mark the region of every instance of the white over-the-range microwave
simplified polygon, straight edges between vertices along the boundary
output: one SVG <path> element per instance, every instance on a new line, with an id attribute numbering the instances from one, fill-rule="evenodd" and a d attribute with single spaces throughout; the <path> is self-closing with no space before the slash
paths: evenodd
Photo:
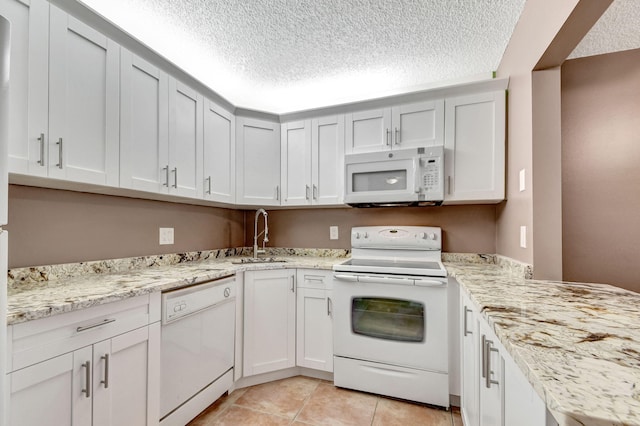
<path id="1" fill-rule="evenodd" d="M 350 154 L 345 156 L 345 182 L 346 186 L 345 203 L 357 207 L 363 207 L 405 205 L 423 206 L 428 205 L 441 205 L 444 198 L 444 150 L 442 146 L 432 146 L 401 149 L 390 151 Z"/>

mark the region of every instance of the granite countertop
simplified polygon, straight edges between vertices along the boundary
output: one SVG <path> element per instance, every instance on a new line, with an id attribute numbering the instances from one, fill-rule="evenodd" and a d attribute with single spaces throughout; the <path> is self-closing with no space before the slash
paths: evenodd
<path id="1" fill-rule="evenodd" d="M 526 280 L 532 275 L 530 266 L 509 262 L 492 255 L 460 255 L 443 253 L 443 260 L 450 275 L 455 277 L 492 327 L 498 338 L 561 425 L 640 425 L 640 294 L 608 285 Z M 11 270 L 8 292 L 8 324 L 14 324 L 158 291 L 172 289 L 234 274 L 240 271 L 284 268 L 331 269 L 333 264 L 342 262 L 349 253 L 344 250 L 324 251 L 285 249 L 267 254 L 287 261 L 283 263 L 235 264 L 239 256 L 247 256 L 246 248 L 172 255 Z"/>
<path id="2" fill-rule="evenodd" d="M 159 291 L 163 291 L 199 283 L 249 270 L 298 268 L 311 269 L 331 269 L 334 264 L 343 261 L 345 257 L 317 256 L 278 256 L 277 259 L 285 262 L 236 264 L 241 257 L 211 258 L 205 260 L 147 267 L 123 271 L 64 277 L 42 280 L 25 279 L 8 287 L 7 325 L 11 325 L 111 302 Z M 39 270 L 35 274 L 43 274 Z"/>
<path id="3" fill-rule="evenodd" d="M 640 425 L 640 294 L 607 285 L 527 280 L 509 275 L 495 265 L 450 264 L 446 265 L 450 275 L 455 277 L 489 322 L 498 338 L 533 386 L 560 425 Z"/>

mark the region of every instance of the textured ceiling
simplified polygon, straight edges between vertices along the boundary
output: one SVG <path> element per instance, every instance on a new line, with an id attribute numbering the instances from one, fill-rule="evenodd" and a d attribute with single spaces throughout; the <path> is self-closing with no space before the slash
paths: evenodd
<path id="1" fill-rule="evenodd" d="M 526 0 L 80 0 L 188 72 L 237 106 L 277 113 L 284 113 L 424 89 L 452 82 L 488 78 L 497 67 Z M 616 0 L 571 54 L 570 59 L 640 47 L 640 0 Z"/>
<path id="2" fill-rule="evenodd" d="M 569 57 L 569 59 L 619 51 L 640 48 L 640 0 L 615 0 L 611 5 L 583 39 Z"/>
<path id="3" fill-rule="evenodd" d="M 526 0 L 151 0 L 81 0 L 86 4 L 197 78 L 237 106 L 281 113 L 399 93 L 436 86 L 444 82 L 488 78 L 498 65 Z"/>

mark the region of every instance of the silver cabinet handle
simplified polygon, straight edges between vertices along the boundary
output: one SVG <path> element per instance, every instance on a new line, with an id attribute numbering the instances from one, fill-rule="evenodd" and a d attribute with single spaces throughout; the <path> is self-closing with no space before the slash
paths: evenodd
<path id="1" fill-rule="evenodd" d="M 59 138 L 58 142 L 56 143 L 59 147 L 59 161 L 57 165 L 58 168 L 61 169 L 63 168 L 63 138 Z"/>
<path id="2" fill-rule="evenodd" d="M 106 354 L 100 358 L 105 361 L 104 378 L 105 379 L 99 383 L 104 384 L 104 388 L 107 389 L 109 386 L 109 354 Z"/>
<path id="3" fill-rule="evenodd" d="M 490 340 L 485 340 L 485 344 L 486 348 L 485 350 L 486 362 L 486 388 L 490 388 L 492 384 L 499 384 L 499 381 L 491 379 L 491 375 L 493 372 L 491 366 L 491 352 L 499 353 L 498 349 L 492 347 L 493 342 Z"/>
<path id="4" fill-rule="evenodd" d="M 163 185 L 163 186 L 168 187 L 169 185 L 169 165 L 168 165 L 161 170 L 165 171 L 165 182 Z"/>
<path id="5" fill-rule="evenodd" d="M 105 319 L 97 323 L 87 326 L 85 326 L 77 327 L 76 332 L 81 332 L 111 323 L 116 321 L 116 319 Z"/>
<path id="6" fill-rule="evenodd" d="M 451 195 L 451 175 L 447 176 L 447 192 L 450 196 Z"/>
<path id="7" fill-rule="evenodd" d="M 208 187 L 207 194 L 211 194 L 211 177 L 210 175 L 207 179 L 208 183 Z"/>
<path id="8" fill-rule="evenodd" d="M 45 165 L 44 158 L 45 137 L 45 134 L 41 133 L 37 140 L 39 141 L 40 145 L 40 159 L 37 163 L 43 166 Z"/>
<path id="9" fill-rule="evenodd" d="M 295 275 L 292 275 L 291 278 L 291 290 L 294 294 L 295 292 Z"/>
<path id="10" fill-rule="evenodd" d="M 399 145 L 400 144 L 399 135 L 399 130 L 396 126 L 395 131 L 395 145 Z"/>
<path id="11" fill-rule="evenodd" d="M 91 365 L 90 361 L 86 361 L 86 362 L 82 364 L 82 368 L 86 368 L 85 375 L 85 388 L 81 392 L 86 394 L 86 398 L 90 398 L 91 396 Z"/>
<path id="12" fill-rule="evenodd" d="M 173 188 L 178 188 L 178 177 L 177 168 L 176 166 L 173 170 L 174 174 L 174 183 Z"/>
<path id="13" fill-rule="evenodd" d="M 331 316 L 332 310 L 332 302 L 330 297 L 327 297 L 327 316 Z"/>
<path id="14" fill-rule="evenodd" d="M 280 188 L 278 184 L 276 187 L 276 200 L 280 201 Z"/>
<path id="15" fill-rule="evenodd" d="M 390 129 L 386 129 L 386 145 L 389 146 L 390 146 L 390 137 L 391 133 Z"/>
<path id="16" fill-rule="evenodd" d="M 310 186 L 308 185 L 306 185 L 305 192 L 305 196 L 306 200 L 309 200 L 310 198 Z"/>
<path id="17" fill-rule="evenodd" d="M 464 337 L 465 337 L 469 334 L 473 334 L 471 330 L 470 332 L 467 328 L 467 323 L 468 313 L 472 311 L 465 306 L 464 309 L 463 325 L 463 329 Z"/>
<path id="18" fill-rule="evenodd" d="M 482 334 L 481 341 L 481 347 L 482 351 L 481 352 L 481 373 L 482 379 L 486 377 L 487 368 L 486 353 L 486 336 Z"/>
<path id="19" fill-rule="evenodd" d="M 318 200 L 318 189 L 316 185 L 313 185 L 313 198 L 314 200 Z"/>

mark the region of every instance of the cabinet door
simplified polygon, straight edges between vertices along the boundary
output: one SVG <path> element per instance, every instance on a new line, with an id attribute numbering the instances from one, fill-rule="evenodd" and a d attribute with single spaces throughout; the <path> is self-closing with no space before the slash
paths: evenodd
<path id="1" fill-rule="evenodd" d="M 265 206 L 280 205 L 280 174 L 281 170 L 280 163 L 280 125 L 277 123 L 240 117 L 236 119 L 237 127 L 237 146 L 236 155 L 237 165 L 236 169 L 237 199 L 237 204 L 252 204 Z"/>
<path id="2" fill-rule="evenodd" d="M 234 115 L 209 100 L 205 100 L 204 117 L 204 147 L 203 151 L 204 161 L 204 198 L 210 200 L 229 203 L 235 202 L 235 119 Z"/>
<path id="3" fill-rule="evenodd" d="M 92 419 L 91 376 L 86 373 L 91 370 L 92 351 L 91 347 L 85 347 L 74 352 L 65 354 L 11 373 L 8 378 L 10 390 L 9 426 L 18 426 L 65 425 L 74 426 L 91 425 Z"/>
<path id="4" fill-rule="evenodd" d="M 447 182 L 444 202 L 451 204 L 469 202 L 499 202 L 505 198 L 505 93 L 501 91 L 462 97 L 446 100 L 445 141 L 445 170 Z"/>
<path id="5" fill-rule="evenodd" d="M 296 291 L 295 270 L 269 270 L 267 271 L 249 271 L 245 272 L 244 337 L 244 364 L 243 369 L 245 377 L 295 366 L 295 333 Z"/>
<path id="6" fill-rule="evenodd" d="M 298 366 L 333 372 L 333 353 L 332 310 L 329 290 L 309 288 L 298 288 L 297 303 L 297 333 L 296 338 L 297 344 L 296 357 Z"/>
<path id="7" fill-rule="evenodd" d="M 392 108 L 392 120 L 393 126 L 392 130 L 393 148 L 395 149 L 422 146 L 434 146 L 443 145 L 444 133 L 444 100 L 437 100 L 397 106 Z"/>
<path id="8" fill-rule="evenodd" d="M 153 424 L 148 415 L 147 403 L 150 391 L 149 384 L 149 354 L 151 346 L 149 327 L 142 327 L 106 341 L 95 344 L 93 352 L 93 426 L 140 425 Z M 153 420 L 158 421 L 158 412 Z"/>
<path id="9" fill-rule="evenodd" d="M 120 108 L 121 136 L 120 161 L 120 187 L 152 192 L 167 192 L 168 188 L 166 172 L 161 169 L 168 164 L 168 77 L 164 72 L 128 51 L 121 48 L 121 89 Z"/>
<path id="10" fill-rule="evenodd" d="M 479 421 L 479 408 L 480 362 L 478 320 L 477 312 L 467 297 L 461 293 L 460 298 L 461 351 L 461 415 L 465 425 L 477 425 Z"/>
<path id="11" fill-rule="evenodd" d="M 9 121 L 8 167 L 10 172 L 43 176 L 47 175 L 48 104 L 49 34 L 49 4 L 43 0 L 0 0 L 0 14 L 7 18 L 11 23 L 10 89 L 9 96 Z"/>
<path id="12" fill-rule="evenodd" d="M 312 201 L 311 174 L 311 120 L 304 121 L 285 123 L 281 125 L 281 167 L 282 205 L 310 205 Z"/>
<path id="13" fill-rule="evenodd" d="M 203 99 L 200 94 L 173 78 L 169 78 L 169 85 L 169 192 L 176 195 L 202 199 L 203 179 L 202 164 L 203 142 Z"/>
<path id="14" fill-rule="evenodd" d="M 479 401 L 479 406 L 480 426 L 496 426 L 505 425 L 504 420 L 504 396 L 505 392 L 504 373 L 504 355 L 495 335 L 486 322 L 480 321 L 480 334 L 481 340 L 480 351 L 481 361 Z"/>
<path id="15" fill-rule="evenodd" d="M 345 175 L 344 164 L 344 116 L 325 117 L 312 120 L 312 192 L 313 204 L 320 205 L 342 204 L 344 199 L 344 179 Z"/>
<path id="16" fill-rule="evenodd" d="M 522 372 L 510 356 L 505 355 L 504 359 L 505 363 L 504 374 L 504 424 L 509 425 L 516 424 L 520 426 L 542 426 L 547 424 L 546 415 L 546 406 L 544 402 L 535 391 Z"/>
<path id="17" fill-rule="evenodd" d="M 346 114 L 346 153 L 369 152 L 386 150 L 391 148 L 391 108 L 359 112 Z"/>
<path id="18" fill-rule="evenodd" d="M 50 106 L 49 159 L 48 168 L 50 177 L 103 185 L 118 186 L 119 176 L 119 47 L 116 43 L 52 5 L 50 9 Z"/>

